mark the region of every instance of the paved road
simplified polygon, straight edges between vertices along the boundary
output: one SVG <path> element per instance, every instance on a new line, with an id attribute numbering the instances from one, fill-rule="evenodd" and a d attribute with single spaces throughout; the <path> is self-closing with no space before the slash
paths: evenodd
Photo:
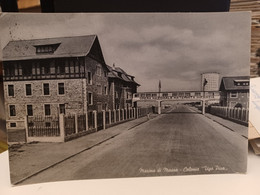
<path id="1" fill-rule="evenodd" d="M 243 137 L 235 133 L 216 123 L 202 115 L 191 110 L 188 106 L 179 105 L 165 113 L 147 122 L 121 134 L 118 136 L 102 144 L 80 154 L 23 182 L 24 183 L 30 183 L 74 179 L 88 179 L 103 178 L 153 176 L 168 175 L 198 174 L 205 173 L 218 173 L 241 172 L 246 170 L 247 155 L 247 140 Z"/>

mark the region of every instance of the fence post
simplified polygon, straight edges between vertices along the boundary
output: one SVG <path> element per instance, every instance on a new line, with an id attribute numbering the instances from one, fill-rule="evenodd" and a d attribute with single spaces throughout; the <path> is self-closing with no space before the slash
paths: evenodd
<path id="1" fill-rule="evenodd" d="M 133 117 L 135 120 L 136 116 L 136 108 L 134 106 L 133 111 Z"/>
<path id="2" fill-rule="evenodd" d="M 113 110 L 114 114 L 114 123 L 118 122 L 116 120 L 116 110 L 115 109 Z"/>
<path id="3" fill-rule="evenodd" d="M 109 124 L 113 123 L 112 122 L 112 119 L 110 118 L 112 118 L 111 114 L 111 110 L 108 110 L 109 114 Z"/>
<path id="4" fill-rule="evenodd" d="M 97 111 L 95 110 L 93 111 L 94 123 L 94 128 L 97 132 Z"/>
<path id="5" fill-rule="evenodd" d="M 24 141 L 28 142 L 29 133 L 28 122 L 28 115 L 26 115 L 24 120 L 25 130 L 26 134 L 25 138 L 26 140 Z"/>
<path id="6" fill-rule="evenodd" d="M 226 107 L 225 110 L 225 118 L 228 118 L 228 107 Z"/>
<path id="7" fill-rule="evenodd" d="M 139 117 L 138 112 L 139 108 L 136 108 L 136 116 L 137 120 Z"/>
<path id="8" fill-rule="evenodd" d="M 247 108 L 246 113 L 245 122 L 248 122 L 249 110 Z"/>
<path id="9" fill-rule="evenodd" d="M 242 108 L 238 108 L 238 114 L 237 119 L 240 120 L 241 120 L 241 112 Z"/>
<path id="10" fill-rule="evenodd" d="M 75 134 L 79 133 L 78 132 L 78 117 L 77 113 L 74 114 L 75 128 Z"/>
<path id="11" fill-rule="evenodd" d="M 60 133 L 61 141 L 63 141 L 64 143 L 65 139 L 65 127 L 64 114 L 60 114 L 59 117 L 59 123 Z"/>
<path id="12" fill-rule="evenodd" d="M 118 120 L 120 123 L 121 120 L 120 109 L 118 109 Z"/>
<path id="13" fill-rule="evenodd" d="M 85 117 L 86 122 L 85 120 L 86 123 L 86 131 L 88 131 L 88 112 L 86 112 Z"/>
<path id="14" fill-rule="evenodd" d="M 102 110 L 103 122 L 103 129 L 106 129 L 106 111 L 104 110 Z"/>
<path id="15" fill-rule="evenodd" d="M 238 117 L 238 108 L 235 108 L 235 114 L 234 118 L 237 119 Z"/>
<path id="16" fill-rule="evenodd" d="M 122 120 L 124 120 L 124 109 L 122 109 Z"/>

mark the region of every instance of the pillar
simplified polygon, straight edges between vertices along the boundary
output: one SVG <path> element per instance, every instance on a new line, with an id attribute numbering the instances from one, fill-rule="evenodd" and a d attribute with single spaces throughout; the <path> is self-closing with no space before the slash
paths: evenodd
<path id="1" fill-rule="evenodd" d="M 77 113 L 74 114 L 75 128 L 75 134 L 79 133 L 78 132 L 78 122 L 77 118 L 78 120 Z"/>
<path id="2" fill-rule="evenodd" d="M 158 114 L 161 114 L 161 101 L 158 101 Z"/>
<path id="3" fill-rule="evenodd" d="M 202 100 L 202 114 L 205 115 L 205 100 Z"/>
<path id="4" fill-rule="evenodd" d="M 25 128 L 26 134 L 25 138 L 26 136 L 26 140 L 24 141 L 28 142 L 29 133 L 28 122 L 28 117 L 26 114 L 24 121 Z"/>
<path id="5" fill-rule="evenodd" d="M 65 127 L 64 114 L 60 114 L 59 117 L 59 123 L 60 133 L 61 141 L 63 141 L 64 143 L 65 139 Z"/>
<path id="6" fill-rule="evenodd" d="M 103 122 L 103 129 L 107 128 L 106 127 L 106 111 L 104 110 L 102 110 Z"/>
<path id="7" fill-rule="evenodd" d="M 113 123 L 112 122 L 112 118 L 111 120 L 112 117 L 111 114 L 111 110 L 107 111 L 109 112 L 109 124 Z"/>
<path id="8" fill-rule="evenodd" d="M 97 111 L 94 110 L 93 112 L 94 122 L 94 128 L 97 132 Z"/>

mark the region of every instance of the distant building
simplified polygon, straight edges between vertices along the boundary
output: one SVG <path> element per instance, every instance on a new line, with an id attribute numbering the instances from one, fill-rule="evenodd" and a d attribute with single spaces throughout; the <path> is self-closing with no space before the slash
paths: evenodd
<path id="1" fill-rule="evenodd" d="M 111 69 L 106 65 L 97 35 L 89 35 L 87 36 L 68 37 L 14 41 L 10 41 L 3 51 L 3 71 L 4 90 L 7 128 L 19 128 L 24 127 L 24 118 L 26 115 L 31 116 L 56 116 L 60 113 L 69 114 L 82 114 L 94 110 L 98 111 L 119 108 L 132 107 L 131 94 L 135 92 L 138 84 L 134 82 L 133 77 L 127 74 L 121 69 L 118 68 L 110 73 Z M 118 106 L 116 106 L 118 101 L 119 93 L 123 94 Z M 111 78 L 112 74 L 118 76 L 115 78 Z M 119 74 L 120 70 L 123 74 Z M 113 87 L 113 81 L 115 86 Z"/>
<path id="2" fill-rule="evenodd" d="M 112 108 L 115 109 L 129 108 L 133 106 L 136 107 L 136 105 L 132 105 L 132 102 L 133 94 L 137 92 L 137 87 L 140 86 L 139 84 L 134 81 L 134 76 L 128 74 L 122 69 L 113 65 L 112 67 L 108 66 L 109 71 L 108 76 L 111 90 L 113 91 L 112 96 L 110 100 L 112 105 Z"/>
<path id="3" fill-rule="evenodd" d="M 249 76 L 237 76 L 235 77 L 223 77 L 221 82 L 220 89 L 221 93 L 220 102 L 221 106 L 233 107 L 248 108 L 249 106 Z"/>
<path id="4" fill-rule="evenodd" d="M 211 72 L 209 73 L 205 73 L 201 74 L 201 91 L 218 91 L 219 89 L 219 73 Z"/>

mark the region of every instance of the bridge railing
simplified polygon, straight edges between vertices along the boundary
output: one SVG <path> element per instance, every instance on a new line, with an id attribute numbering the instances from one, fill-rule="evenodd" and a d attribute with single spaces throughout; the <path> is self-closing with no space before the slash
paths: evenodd
<path id="1" fill-rule="evenodd" d="M 133 97 L 133 99 L 145 100 L 172 99 L 193 99 L 210 98 L 219 98 L 220 96 L 220 92 L 218 91 L 207 92 L 197 91 L 178 91 L 176 92 L 145 92 L 135 93 Z"/>
<path id="2" fill-rule="evenodd" d="M 241 123 L 246 124 L 248 123 L 249 111 L 249 109 L 239 108 L 226 107 L 218 106 L 213 106 L 209 109 L 209 113 L 215 115 L 225 118 L 230 119 L 237 122 Z"/>

